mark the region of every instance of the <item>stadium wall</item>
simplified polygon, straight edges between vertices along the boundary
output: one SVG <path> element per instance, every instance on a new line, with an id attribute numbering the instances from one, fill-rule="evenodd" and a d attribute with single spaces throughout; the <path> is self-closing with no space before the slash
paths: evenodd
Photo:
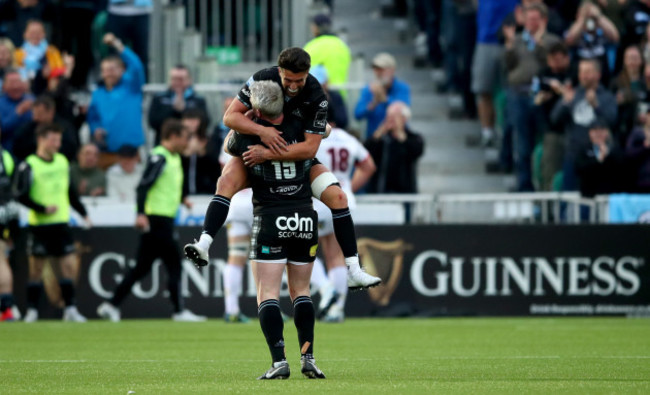
<path id="1" fill-rule="evenodd" d="M 494 316 L 561 315 L 619 315 L 650 316 L 650 272 L 647 265 L 650 254 L 650 227 L 639 225 L 548 226 L 506 225 L 414 225 L 410 226 L 358 226 L 359 245 L 362 261 L 367 270 L 382 277 L 385 285 L 366 292 L 357 292 L 349 295 L 346 311 L 348 316 Z M 81 312 L 94 318 L 96 306 L 105 298 L 109 298 L 128 267 L 133 265 L 139 234 L 134 228 L 111 227 L 86 230 L 74 229 L 79 241 L 80 265 L 77 300 Z M 219 318 L 223 313 L 223 290 L 221 278 L 227 251 L 224 232 L 220 232 L 211 251 L 212 264 L 200 271 L 188 261 L 184 262 L 183 288 L 187 307 L 198 313 Z M 123 317 L 169 317 L 172 308 L 166 297 L 166 273 L 161 263 L 155 263 L 153 274 L 134 287 L 133 293 L 122 306 Z M 20 235 L 12 262 L 15 273 L 15 291 L 19 306 L 24 309 L 24 286 L 27 276 L 27 259 L 25 255 L 25 235 Z M 50 281 L 52 272 L 45 273 L 49 302 L 42 310 L 42 317 L 58 317 L 61 313 L 55 306 L 61 303 L 56 282 Z M 248 268 L 241 305 L 245 314 L 256 316 L 254 284 Z M 178 229 L 180 241 L 191 240 L 200 230 L 194 227 L 182 227 Z M 285 286 L 282 307 L 289 314 L 292 310 Z"/>

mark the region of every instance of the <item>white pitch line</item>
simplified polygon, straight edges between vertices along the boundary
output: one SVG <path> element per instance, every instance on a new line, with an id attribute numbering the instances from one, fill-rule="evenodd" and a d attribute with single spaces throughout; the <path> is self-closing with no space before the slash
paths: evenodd
<path id="1" fill-rule="evenodd" d="M 79 360 L 0 360 L 0 363 L 130 363 L 210 363 L 233 362 L 258 362 L 263 361 L 258 359 L 232 360 L 192 360 L 170 359 L 159 360 L 151 359 L 126 359 L 94 360 L 81 359 Z M 650 356 L 555 356 L 494 356 L 490 357 L 472 356 L 438 356 L 427 358 L 408 358 L 412 361 L 443 360 L 495 360 L 544 359 L 650 359 Z M 344 362 L 365 361 L 394 360 L 394 358 L 377 358 L 373 359 L 369 358 L 345 358 L 341 359 L 323 359 L 324 362 Z"/>

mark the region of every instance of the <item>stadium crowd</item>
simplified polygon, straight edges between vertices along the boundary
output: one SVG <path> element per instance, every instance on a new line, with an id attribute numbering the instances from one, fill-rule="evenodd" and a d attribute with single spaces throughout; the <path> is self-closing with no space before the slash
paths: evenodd
<path id="1" fill-rule="evenodd" d="M 489 166 L 490 171 L 516 174 L 516 191 L 580 190 L 585 196 L 618 192 L 646 192 L 648 188 L 650 157 L 650 105 L 650 52 L 647 47 L 650 34 L 650 0 L 595 0 L 575 1 L 553 0 L 449 0 L 435 1 L 423 0 L 416 2 L 421 37 L 427 44 L 428 62 L 435 67 L 443 67 L 446 75 L 445 89 L 462 95 L 464 115 L 480 120 L 482 145 L 499 147 L 499 161 Z"/>

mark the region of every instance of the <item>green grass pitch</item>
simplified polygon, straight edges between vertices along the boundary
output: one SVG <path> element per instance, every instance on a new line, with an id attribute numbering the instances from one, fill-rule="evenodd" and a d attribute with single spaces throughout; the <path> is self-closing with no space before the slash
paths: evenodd
<path id="1" fill-rule="evenodd" d="M 342 324 L 316 324 L 315 356 L 318 364 L 327 376 L 327 380 L 309 380 L 300 375 L 299 354 L 295 328 L 291 321 L 285 324 L 285 340 L 292 373 L 290 380 L 264 381 L 255 380 L 270 366 L 270 357 L 258 323 L 230 324 L 215 320 L 204 323 L 175 323 L 168 320 L 127 320 L 117 324 L 95 321 L 84 324 L 43 321 L 34 324 L 0 323 L 0 394 L 41 393 L 128 394 L 191 393 L 359 393 L 424 394 L 451 393 L 650 393 L 650 320 L 613 318 L 452 318 L 448 319 L 350 319 Z"/>

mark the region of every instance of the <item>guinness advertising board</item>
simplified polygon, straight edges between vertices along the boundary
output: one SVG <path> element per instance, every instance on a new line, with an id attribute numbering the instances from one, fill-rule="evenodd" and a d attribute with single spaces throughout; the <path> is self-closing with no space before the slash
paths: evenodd
<path id="1" fill-rule="evenodd" d="M 642 225 L 570 226 L 462 225 L 362 226 L 357 229 L 360 256 L 366 270 L 382 278 L 384 284 L 371 290 L 349 293 L 346 311 L 347 316 L 452 316 L 475 315 L 498 316 L 555 315 L 609 315 L 650 316 L 650 272 L 647 263 L 650 258 L 650 228 Z M 75 229 L 80 251 L 77 300 L 81 313 L 94 318 L 97 305 L 110 296 L 128 268 L 134 266 L 139 234 L 134 228 Z M 215 317 L 223 316 L 223 294 L 222 275 L 227 259 L 225 232 L 221 231 L 213 244 L 210 266 L 199 270 L 185 260 L 182 282 L 187 307 L 197 313 Z M 165 267 L 157 260 L 151 274 L 135 286 L 122 306 L 123 318 L 171 316 L 171 305 L 167 298 Z M 15 275 L 15 293 L 20 307 L 24 308 L 24 287 L 27 277 L 27 259 L 24 252 L 24 237 L 21 237 L 12 258 Z M 51 270 L 44 273 L 48 303 L 41 303 L 41 317 L 60 317 L 60 294 Z M 245 273 L 241 307 L 245 314 L 256 316 L 255 287 L 249 267 Z M 180 227 L 178 231 L 180 243 L 186 243 L 201 232 L 198 228 Z M 282 309 L 288 313 L 292 312 L 285 283 L 282 292 Z"/>

